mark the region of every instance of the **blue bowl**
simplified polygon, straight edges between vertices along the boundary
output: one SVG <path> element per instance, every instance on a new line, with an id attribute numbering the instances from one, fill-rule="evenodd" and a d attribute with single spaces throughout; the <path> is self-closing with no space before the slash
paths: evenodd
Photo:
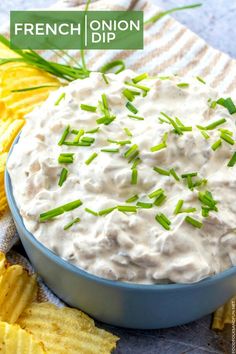
<path id="1" fill-rule="evenodd" d="M 226 302 L 236 294 L 236 266 L 221 273 L 194 284 L 164 284 L 150 285 L 132 284 L 123 282 L 107 280 L 88 273 L 64 260 L 48 249 L 35 238 L 25 227 L 14 198 L 10 178 L 6 170 L 5 177 L 5 188 L 10 209 L 18 232 L 26 252 L 37 273 L 41 276 L 50 289 L 59 297 L 71 306 L 79 308 L 96 319 L 109 324 L 128 328 L 149 329 L 165 328 L 183 324 L 199 319 L 203 316 L 211 313 Z"/>

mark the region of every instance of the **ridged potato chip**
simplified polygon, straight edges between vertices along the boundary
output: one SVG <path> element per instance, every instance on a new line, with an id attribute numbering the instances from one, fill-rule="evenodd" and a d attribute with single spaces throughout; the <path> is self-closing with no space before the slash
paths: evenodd
<path id="1" fill-rule="evenodd" d="M 31 333 L 37 341 L 42 341 L 48 354 L 95 354 L 93 353 L 105 354 L 109 353 L 116 347 L 117 337 L 101 329 L 96 328 L 93 320 L 79 310 L 73 309 L 67 307 L 59 308 L 52 304 L 48 303 L 32 303 L 22 314 L 17 322 L 21 327 Z"/>
<path id="2" fill-rule="evenodd" d="M 0 153 L 8 152 L 16 136 L 24 124 L 24 116 L 44 101 L 45 101 L 51 91 L 56 89 L 61 85 L 59 80 L 51 75 L 38 69 L 21 62 L 11 62 L 6 64 L 0 65 Z M 3 179 L 1 175 L 1 161 L 0 164 L 0 215 L 6 210 L 7 206 L 6 198 L 4 192 L 2 192 L 3 186 Z M 0 58 L 12 58 L 19 56 L 0 42 Z M 18 92 L 12 92 L 15 90 L 21 90 L 44 85 L 49 86 L 33 90 Z"/>
<path id="3" fill-rule="evenodd" d="M 5 103 L 7 108 L 17 113 L 20 118 L 24 117 L 28 113 L 36 106 L 45 101 L 51 91 L 57 89 L 60 85 L 59 80 L 51 76 L 51 75 L 36 68 L 31 67 L 27 66 L 23 66 L 19 71 L 19 67 L 11 67 L 5 70 L 5 71 L 2 75 L 1 85 L 2 87 L 2 92 L 1 94 L 3 102 Z M 44 87 L 37 89 L 27 91 L 17 92 L 13 92 L 13 90 L 20 90 L 35 87 L 42 85 L 49 85 L 48 87 Z"/>
<path id="4" fill-rule="evenodd" d="M 9 323 L 15 323 L 21 314 L 29 304 L 31 304 L 37 293 L 37 283 L 35 275 L 29 275 L 27 271 L 23 269 L 23 267 L 19 265 L 12 265 L 6 269 L 2 276 L 0 280 L 0 320 L 5 321 Z"/>
<path id="5" fill-rule="evenodd" d="M 0 322 L 0 353 L 5 354 L 47 354 L 43 347 L 42 343 L 36 341 L 31 334 L 26 331 L 22 329 L 17 325 L 11 325 L 4 322 Z"/>
<path id="6" fill-rule="evenodd" d="M 7 263 L 6 260 L 4 253 L 0 252 L 0 280 L 1 278 L 1 277 L 6 268 Z"/>

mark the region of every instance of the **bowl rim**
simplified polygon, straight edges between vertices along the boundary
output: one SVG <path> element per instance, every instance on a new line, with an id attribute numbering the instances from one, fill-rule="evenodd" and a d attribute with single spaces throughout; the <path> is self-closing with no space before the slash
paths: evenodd
<path id="1" fill-rule="evenodd" d="M 9 207 L 15 222 L 22 231 L 29 242 L 33 244 L 38 251 L 41 252 L 52 261 L 62 267 L 76 275 L 78 275 L 89 280 L 111 287 L 127 289 L 131 290 L 152 291 L 191 290 L 189 289 L 195 288 L 196 289 L 209 286 L 221 281 L 225 278 L 236 275 L 236 266 L 231 267 L 221 272 L 194 283 L 177 283 L 163 284 L 159 283 L 155 284 L 148 284 L 132 283 L 113 280 L 100 277 L 88 272 L 57 255 L 43 244 L 35 238 L 33 234 L 27 230 L 25 226 L 14 197 L 10 176 L 7 169 L 7 165 L 6 163 L 5 174 L 5 190 Z M 8 154 L 7 163 L 15 145 L 17 145 L 20 136 L 20 132 L 15 139 Z"/>

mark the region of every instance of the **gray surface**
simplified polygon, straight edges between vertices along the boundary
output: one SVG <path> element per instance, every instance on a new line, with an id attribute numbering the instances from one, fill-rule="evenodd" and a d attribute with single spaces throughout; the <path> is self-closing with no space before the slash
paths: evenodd
<path id="1" fill-rule="evenodd" d="M 105 326 L 102 327 L 109 329 L 121 338 L 116 353 L 123 354 L 183 354 L 187 353 L 196 354 L 213 353 L 218 354 L 231 352 L 230 347 L 230 333 L 225 331 L 224 335 L 217 334 L 210 330 L 211 316 L 206 316 L 200 320 L 190 324 L 171 329 L 147 331 L 127 330 Z M 236 32 L 235 20 L 236 12 L 236 1 L 224 0 L 202 0 L 203 8 L 177 13 L 173 16 L 207 41 L 212 46 L 221 50 L 236 58 L 236 48 L 235 44 Z M 2 1 L 0 3 L 0 25 L 5 21 L 9 21 L 9 10 L 23 9 L 39 7 L 46 7 L 53 4 L 55 0 L 24 0 Z M 169 8 L 185 4 L 189 4 L 198 1 L 180 0 L 153 0 L 154 3 L 164 8 Z"/>

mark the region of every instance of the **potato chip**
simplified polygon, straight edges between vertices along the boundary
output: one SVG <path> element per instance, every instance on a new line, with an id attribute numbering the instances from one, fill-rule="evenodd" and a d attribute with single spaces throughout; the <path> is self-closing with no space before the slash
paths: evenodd
<path id="1" fill-rule="evenodd" d="M 37 341 L 42 341 L 48 354 L 79 354 L 77 353 L 90 354 L 95 353 L 104 354 L 109 353 L 116 347 L 117 337 L 101 329 L 96 328 L 93 320 L 79 310 L 73 309 L 67 307 L 59 308 L 52 304 L 48 303 L 32 303 L 22 314 L 17 322 L 23 329 L 25 329 L 31 333 Z"/>
<path id="2" fill-rule="evenodd" d="M 24 124 L 24 120 L 22 119 L 17 119 L 12 122 L 1 137 L 0 146 L 0 153 L 6 152 L 9 151 L 10 148 L 16 136 L 23 126 Z"/>
<path id="3" fill-rule="evenodd" d="M 37 291 L 37 286 L 36 275 L 30 276 L 27 271 L 23 269 L 23 267 L 19 265 L 14 265 L 7 268 L 0 280 L 0 320 L 5 321 L 9 323 L 15 323 L 20 315 L 28 305 L 32 302 L 36 295 Z"/>
<path id="4" fill-rule="evenodd" d="M 51 91 L 57 89 L 60 85 L 59 80 L 51 75 L 36 68 L 25 66 L 20 69 L 20 71 L 18 67 L 11 67 L 5 70 L 5 71 L 2 75 L 1 85 L 2 87 L 2 94 L 1 92 L 2 99 L 5 103 L 7 108 L 11 109 L 18 114 L 21 119 L 24 115 L 28 113 L 36 106 L 45 101 Z M 40 86 L 42 85 L 50 85 L 50 87 L 44 87 L 39 89 L 27 91 L 17 92 L 11 92 L 14 90 L 24 89 L 32 87 Z"/>
<path id="5" fill-rule="evenodd" d="M 17 325 L 11 325 L 4 322 L 0 322 L 0 353 L 11 354 L 47 354 L 43 347 L 42 343 L 36 341 L 31 334 L 26 331 L 22 329 Z"/>
<path id="6" fill-rule="evenodd" d="M 4 253 L 0 252 L 0 277 L 1 277 L 6 268 L 7 262 L 6 263 L 6 258 Z"/>

